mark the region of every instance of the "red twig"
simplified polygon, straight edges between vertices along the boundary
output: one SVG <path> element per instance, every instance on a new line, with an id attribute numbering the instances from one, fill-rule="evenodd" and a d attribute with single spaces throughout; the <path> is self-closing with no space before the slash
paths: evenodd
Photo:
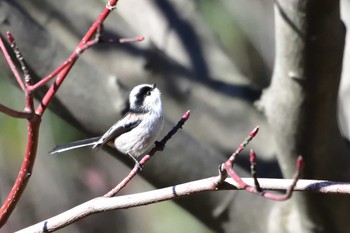
<path id="1" fill-rule="evenodd" d="M 297 167 L 295 175 L 294 175 L 292 184 L 290 185 L 285 194 L 277 194 L 263 191 L 258 181 L 256 173 L 256 155 L 252 150 L 250 154 L 251 171 L 254 181 L 255 187 L 247 184 L 242 179 L 233 169 L 234 161 L 237 156 L 255 136 L 258 131 L 258 127 L 257 127 L 251 131 L 249 135 L 234 153 L 230 157 L 224 164 L 222 164 L 219 170 L 220 174 L 219 173 L 218 182 L 214 185 L 218 185 L 229 175 L 233 179 L 239 189 L 243 189 L 249 192 L 260 195 L 268 199 L 282 201 L 290 198 L 292 194 L 294 188 L 299 178 L 302 167 L 303 160 L 301 156 L 298 156 L 297 161 Z"/>
<path id="2" fill-rule="evenodd" d="M 256 155 L 252 149 L 250 152 L 250 154 L 251 172 L 253 177 L 255 188 L 257 193 L 260 195 L 269 199 L 276 200 L 285 200 L 290 198 L 292 194 L 292 192 L 299 178 L 301 169 L 302 167 L 302 161 L 303 161 L 301 156 L 298 156 L 297 161 L 296 168 L 297 168 L 294 176 L 292 184 L 286 189 L 286 193 L 284 194 L 276 194 L 263 191 L 259 183 L 256 173 L 255 169 L 256 165 Z"/>
<path id="3" fill-rule="evenodd" d="M 23 91 L 25 91 L 24 84 L 19 73 L 10 56 L 8 53 L 6 48 L 1 37 L 0 38 L 0 47 L 9 66 L 15 77 L 17 81 L 17 82 L 22 90 Z"/>
<path id="4" fill-rule="evenodd" d="M 27 184 L 32 173 L 33 168 L 37 150 L 40 121 L 41 120 L 38 116 L 34 115 L 28 122 L 28 127 L 27 146 L 24 159 L 22 163 L 20 171 L 12 188 L 0 210 L 0 227 L 4 225 L 14 209 L 24 190 Z"/>
<path id="5" fill-rule="evenodd" d="M 252 177 L 253 175 L 254 183 L 255 187 L 258 192 L 262 192 L 262 190 L 259 183 L 257 178 L 256 167 L 256 155 L 254 151 L 252 149 L 250 152 L 250 166 Z"/>
<path id="6" fill-rule="evenodd" d="M 96 20 L 85 35 L 78 45 L 76 49 L 70 56 L 68 59 L 69 63 L 60 71 L 56 79 L 53 84 L 52 84 L 43 98 L 40 105 L 36 108 L 36 113 L 40 116 L 42 115 L 53 98 L 54 95 L 63 82 L 68 73 L 75 63 L 79 56 L 79 54 L 75 51 L 81 51 L 84 47 L 87 42 L 89 42 L 94 35 L 101 26 L 104 21 L 110 13 L 112 9 L 116 6 L 118 0 L 110 0 L 107 4 L 108 7 L 104 8 L 103 10 Z"/>
<path id="7" fill-rule="evenodd" d="M 31 117 L 32 115 L 32 113 L 23 111 L 20 111 L 14 110 L 2 104 L 0 104 L 0 112 L 4 113 L 9 116 L 16 118 L 27 119 Z"/>
<path id="8" fill-rule="evenodd" d="M 12 188 L 8 196 L 2 206 L 0 210 L 0 227 L 5 224 L 14 209 L 24 190 L 29 180 L 30 174 L 31 176 L 37 149 L 40 121 L 41 121 L 40 117 L 34 114 L 33 97 L 30 91 L 26 90 L 31 84 L 31 78 L 28 70 L 25 64 L 24 59 L 16 45 L 15 41 L 13 36 L 8 32 L 7 34 L 11 47 L 16 55 L 16 57 L 20 64 L 24 75 L 24 84 L 21 79 L 16 77 L 18 82 L 21 87 L 24 86 L 25 95 L 25 99 L 26 105 L 24 111 L 21 112 L 13 110 L 0 104 L 1 111 L 11 116 L 19 118 L 25 118 L 28 120 L 27 139 L 27 146 L 25 156 L 23 161 L 21 167 L 20 171 Z M 12 59 L 9 63 L 13 64 Z M 14 68 L 12 71 L 17 72 Z M 16 73 L 13 74 L 16 76 Z"/>
<path id="9" fill-rule="evenodd" d="M 189 119 L 190 115 L 190 111 L 188 110 L 181 118 L 177 124 L 177 125 L 172 128 L 168 133 L 160 142 L 156 142 L 156 144 L 147 155 L 144 156 L 139 163 L 140 164 L 135 164 L 134 168 L 133 168 L 127 176 L 116 186 L 106 194 L 105 193 L 104 197 L 111 197 L 115 196 L 118 192 L 128 184 L 137 173 L 139 169 L 139 166 L 144 166 L 157 151 L 162 151 L 164 148 L 168 140 L 170 140 L 173 135 L 180 129 L 181 129 L 185 122 Z"/>
<path id="10" fill-rule="evenodd" d="M 73 58 L 72 60 L 72 56 L 75 52 L 75 59 L 79 59 L 78 58 L 85 50 L 98 43 L 101 36 L 101 35 L 100 31 L 102 27 L 100 24 L 98 28 L 94 39 L 87 42 L 83 45 L 81 47 L 77 46 L 75 50 L 71 56 L 62 64 L 51 73 L 47 76 L 45 77 L 35 84 L 29 87 L 28 86 L 28 90 L 33 91 L 38 88 L 44 85 L 65 69 L 68 65 L 73 65 L 72 63 L 76 61 Z"/>
<path id="11" fill-rule="evenodd" d="M 57 68 L 51 73 L 47 76 L 42 79 L 33 85 L 29 87 L 28 88 L 29 91 L 33 91 L 49 82 L 52 79 L 67 66 L 70 62 L 71 61 L 67 60 Z"/>
<path id="12" fill-rule="evenodd" d="M 10 32 L 7 32 L 8 38 L 11 44 L 11 47 L 13 50 L 19 63 L 20 63 L 22 71 L 24 76 L 25 94 L 25 99 L 26 103 L 25 110 L 23 111 L 33 113 L 34 111 L 34 103 L 33 99 L 32 92 L 27 89 L 32 85 L 32 81 L 28 68 L 27 68 L 23 57 L 19 49 L 16 44 L 16 42 L 14 38 Z"/>
<path id="13" fill-rule="evenodd" d="M 229 161 L 233 162 L 238 154 L 246 147 L 251 140 L 255 137 L 259 130 L 259 126 L 258 126 L 252 130 L 249 134 L 249 135 L 240 145 L 236 150 L 230 157 L 228 161 Z"/>
<path id="14" fill-rule="evenodd" d="M 67 60 L 50 74 L 35 85 L 32 85 L 30 75 L 28 69 L 27 69 L 22 55 L 17 47 L 13 36 L 7 32 L 7 36 L 12 48 L 16 55 L 17 59 L 21 65 L 24 76 L 24 83 L 9 55 L 1 38 L 0 39 L 0 47 L 20 87 L 25 93 L 25 98 L 26 104 L 25 109 L 21 112 L 12 109 L 0 104 L 0 111 L 10 116 L 18 118 L 25 118 L 28 120 L 27 139 L 27 147 L 20 171 L 10 192 L 0 210 L 0 227 L 4 225 L 14 209 L 24 190 L 31 174 L 35 160 L 36 155 L 41 117 L 56 92 L 62 83 L 82 51 L 89 47 L 89 42 L 95 33 L 101 26 L 103 22 L 119 0 L 110 0 L 100 15 L 88 31 L 75 50 Z M 43 85 L 56 76 L 58 77 L 50 87 L 34 113 L 34 104 L 32 92 L 37 88 Z"/>
<path id="15" fill-rule="evenodd" d="M 137 36 L 139 37 L 132 38 L 128 38 L 114 39 L 102 40 L 102 42 L 109 43 L 121 43 L 119 44 L 127 43 L 140 42 L 144 40 L 144 37 L 142 36 Z"/>
<path id="16" fill-rule="evenodd" d="M 296 185 L 300 176 L 301 171 L 303 162 L 302 156 L 301 158 L 300 154 L 297 158 L 296 163 L 296 171 L 293 177 L 293 181 L 292 183 L 286 191 L 285 194 L 277 194 L 264 191 L 258 192 L 258 194 L 266 198 L 273 200 L 281 201 L 286 200 L 290 198 L 294 189 L 294 188 Z"/>

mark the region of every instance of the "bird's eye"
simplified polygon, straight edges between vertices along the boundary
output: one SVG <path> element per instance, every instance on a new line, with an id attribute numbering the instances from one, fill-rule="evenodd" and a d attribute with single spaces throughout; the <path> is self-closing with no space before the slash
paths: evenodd
<path id="1" fill-rule="evenodd" d="M 147 94 L 149 97 L 151 95 L 151 91 L 147 91 L 146 95 Z"/>

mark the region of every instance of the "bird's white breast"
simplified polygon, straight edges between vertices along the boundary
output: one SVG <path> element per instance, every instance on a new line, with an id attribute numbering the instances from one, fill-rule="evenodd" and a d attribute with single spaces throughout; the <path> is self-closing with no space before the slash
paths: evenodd
<path id="1" fill-rule="evenodd" d="M 114 143 L 116 148 L 121 152 L 125 154 L 129 154 L 135 157 L 137 157 L 143 154 L 149 150 L 153 146 L 155 141 L 156 141 L 163 126 L 163 117 L 160 111 L 157 115 L 154 111 L 146 114 L 143 118 L 142 122 L 136 127 L 130 131 L 121 135 L 115 139 Z"/>

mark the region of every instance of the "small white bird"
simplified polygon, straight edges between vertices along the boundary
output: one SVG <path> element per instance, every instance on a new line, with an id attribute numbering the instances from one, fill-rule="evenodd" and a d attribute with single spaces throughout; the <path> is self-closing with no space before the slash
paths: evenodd
<path id="1" fill-rule="evenodd" d="M 124 117 L 114 124 L 105 134 L 100 137 L 96 137 L 82 140 L 63 145 L 58 145 L 49 152 L 51 154 L 59 153 L 70 150 L 87 146 L 100 147 L 106 144 L 113 146 L 122 153 L 128 155 L 138 164 L 136 158 L 148 151 L 155 142 L 163 126 L 164 119 L 163 118 L 161 98 L 160 97 L 161 94 L 156 85 L 142 84 L 133 88 L 129 96 L 130 109 L 124 116 Z"/>

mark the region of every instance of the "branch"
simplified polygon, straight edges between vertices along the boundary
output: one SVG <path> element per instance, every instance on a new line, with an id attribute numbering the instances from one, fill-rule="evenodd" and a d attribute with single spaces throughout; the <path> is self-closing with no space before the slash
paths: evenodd
<path id="1" fill-rule="evenodd" d="M 257 178 L 253 173 L 253 181 L 259 188 L 257 189 L 248 184 L 249 178 L 246 182 L 233 171 L 232 166 L 236 157 L 254 137 L 258 131 L 257 126 L 249 135 L 239 147 L 221 167 L 218 176 L 183 184 L 163 189 L 143 193 L 117 197 L 112 197 L 118 192 L 136 175 L 139 165 L 135 165 L 127 177 L 103 197 L 93 199 L 87 202 L 54 217 L 25 229 L 19 232 L 50 232 L 61 228 L 79 220 L 85 217 L 99 212 L 116 209 L 129 208 L 153 203 L 168 200 L 201 192 L 229 189 L 241 189 L 253 193 L 259 194 L 264 197 L 274 200 L 285 200 L 290 198 L 292 191 L 296 187 L 301 165 L 301 160 L 298 164 L 298 171 L 296 176 L 286 188 L 288 190 L 286 194 L 282 195 L 273 194 L 262 190 L 271 188 L 258 182 Z M 144 165 L 157 151 L 162 150 L 169 139 L 180 129 L 190 116 L 190 112 L 188 110 L 182 117 L 175 127 L 172 128 L 169 132 L 140 162 L 140 165 Z M 255 173 L 255 154 L 251 152 L 251 168 Z M 279 182 L 279 186 L 275 190 L 280 190 L 281 186 L 287 186 Z M 228 173 L 233 179 L 231 180 L 226 178 Z M 311 187 L 316 188 L 317 184 Z"/>
<path id="2" fill-rule="evenodd" d="M 248 192 L 256 194 L 272 200 L 281 201 L 286 200 L 290 198 L 293 190 L 299 178 L 302 166 L 303 161 L 301 155 L 297 159 L 297 169 L 294 175 L 293 181 L 290 186 L 286 190 L 286 194 L 276 194 L 264 191 L 261 186 L 258 180 L 256 173 L 256 155 L 252 150 L 250 154 L 251 171 L 253 178 L 254 182 L 254 186 L 248 184 L 244 182 L 240 176 L 234 171 L 233 166 L 236 158 L 239 154 L 258 133 L 259 128 L 258 126 L 250 132 L 248 137 L 244 140 L 236 150 L 229 158 L 228 160 L 219 167 L 219 174 L 218 179 L 215 185 L 220 186 L 222 181 L 227 178 L 228 175 L 235 181 L 240 189 L 244 189 Z"/>
<path id="3" fill-rule="evenodd" d="M 16 42 L 13 36 L 10 32 L 7 32 L 7 36 L 12 48 L 21 67 L 22 72 L 24 76 L 24 82 L 25 100 L 26 104 L 25 109 L 24 111 L 33 114 L 34 110 L 34 100 L 32 94 L 32 92 L 28 90 L 32 83 L 32 79 L 29 71 L 25 63 L 24 57 L 23 56 L 21 52 L 17 46 Z M 23 85 L 22 79 L 16 81 L 20 82 L 20 86 Z"/>
<path id="4" fill-rule="evenodd" d="M 62 228 L 90 215 L 101 212 L 119 209 L 125 209 L 165 201 L 187 196 L 203 192 L 222 190 L 243 190 L 244 188 L 239 186 L 233 179 L 229 178 L 225 179 L 223 185 L 217 188 L 213 188 L 218 177 L 212 177 L 208 178 L 186 183 L 165 188 L 136 194 L 108 198 L 106 197 L 101 197 L 93 199 L 53 217 L 19 231 L 17 233 L 40 232 L 52 232 Z M 322 193 L 343 193 L 350 194 L 350 183 L 342 182 L 335 182 L 323 180 L 299 180 L 294 188 L 295 191 L 310 191 Z M 289 179 L 260 179 L 260 186 L 265 189 L 279 191 L 287 189 L 293 181 Z M 243 178 L 242 180 L 247 184 L 254 185 L 254 178 Z"/>
<path id="5" fill-rule="evenodd" d="M 0 38 L 0 47 L 8 64 L 18 83 L 22 91 L 25 91 L 24 83 L 23 82 L 20 75 L 9 54 L 8 53 L 6 48 L 1 37 Z M 12 35 L 11 37 L 8 33 L 7 35 L 10 41 L 12 38 Z M 10 36 L 11 38 L 9 38 Z"/>
<path id="6" fill-rule="evenodd" d="M 56 79 L 54 83 L 52 84 L 43 98 L 40 105 L 36 108 L 36 113 L 41 116 L 42 115 L 53 98 L 53 97 L 63 82 L 70 70 L 78 59 L 79 55 L 77 51 L 81 52 L 86 45 L 100 28 L 104 21 L 110 13 L 115 7 L 118 1 L 119 0 L 109 0 L 106 6 L 98 17 L 83 38 L 78 45 L 74 52 L 70 56 L 67 60 L 70 62 L 61 70 Z"/>
<path id="7" fill-rule="evenodd" d="M 33 168 L 35 160 L 37 150 L 39 131 L 40 123 L 41 119 L 35 115 L 28 121 L 27 134 L 27 145 L 25 154 L 19 173 L 13 186 L 5 201 L 2 206 L 0 210 L 0 227 L 4 225 L 10 216 L 25 189 L 26 186 L 32 173 Z"/>
<path id="8" fill-rule="evenodd" d="M 15 118 L 28 119 L 32 116 L 32 113 L 24 111 L 17 111 L 6 106 L 0 103 L 0 112 L 1 112 L 7 115 Z"/>
<path id="9" fill-rule="evenodd" d="M 34 114 L 34 102 L 32 93 L 26 89 L 31 85 L 31 78 L 28 70 L 25 64 L 24 59 L 20 51 L 17 47 L 14 37 L 8 32 L 7 35 L 12 48 L 16 55 L 16 57 L 19 62 L 21 66 L 22 71 L 24 75 L 24 84 L 21 79 L 17 79 L 21 87 L 24 85 L 25 94 L 25 103 L 26 101 L 25 109 L 21 112 L 16 111 L 8 108 L 0 104 L 0 108 L 9 115 L 16 117 L 23 118 L 25 117 L 28 121 L 27 132 L 27 145 L 25 155 L 19 173 L 13 186 L 5 201 L 1 207 L 0 212 L 0 227 L 4 225 L 12 213 L 21 196 L 24 191 L 27 184 L 32 173 L 36 155 L 38 142 L 39 133 L 39 129 L 41 120 L 40 116 Z M 16 68 L 13 72 L 17 72 Z M 13 64 L 11 59 L 10 67 L 12 63 Z"/>

